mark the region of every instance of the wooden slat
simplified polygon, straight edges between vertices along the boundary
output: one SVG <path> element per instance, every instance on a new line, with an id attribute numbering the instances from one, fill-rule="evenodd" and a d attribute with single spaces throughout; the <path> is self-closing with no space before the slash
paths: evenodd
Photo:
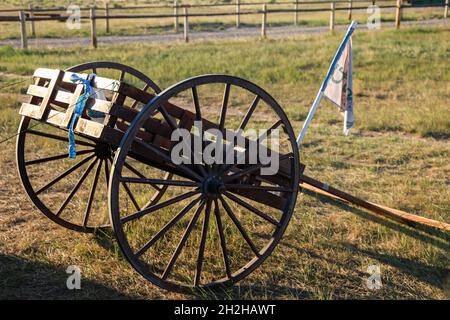
<path id="1" fill-rule="evenodd" d="M 286 199 L 269 192 L 263 190 L 249 189 L 234 189 L 233 192 L 247 198 L 255 201 L 269 206 L 277 209 L 284 210 L 286 203 Z"/>
<path id="2" fill-rule="evenodd" d="M 22 103 L 19 113 L 20 115 L 29 117 L 35 119 L 40 119 L 39 116 L 39 112 L 40 108 L 39 106 L 28 103 Z"/>
<path id="3" fill-rule="evenodd" d="M 103 90 L 107 90 L 111 91 L 118 92 L 121 84 L 121 82 L 117 80 L 96 76 L 93 81 L 92 86 L 92 87 L 97 88 Z M 74 73 L 72 72 L 65 72 L 63 79 L 64 82 L 71 83 L 71 77 Z M 75 73 L 76 75 L 84 79 L 88 79 L 89 74 L 85 74 Z"/>
<path id="4" fill-rule="evenodd" d="M 87 105 L 89 109 L 107 114 L 111 114 L 111 110 L 114 104 L 110 101 L 98 99 L 93 99 L 91 98 L 89 102 L 91 101 L 95 101 L 92 104 L 88 103 L 88 105 Z"/>
<path id="5" fill-rule="evenodd" d="M 121 87 L 120 92 L 129 97 L 135 100 L 137 100 L 145 104 L 155 97 L 155 95 L 151 93 L 142 90 L 134 87 L 123 82 Z M 181 119 L 185 111 L 184 109 L 172 104 L 167 102 L 164 106 L 169 114 L 177 119 Z"/>
<path id="6" fill-rule="evenodd" d="M 49 88 L 35 85 L 31 85 L 28 87 L 27 94 L 43 98 L 48 94 Z M 73 94 L 69 92 L 59 90 L 55 92 L 57 93 L 53 99 L 55 101 L 63 103 L 69 104 Z"/>
<path id="7" fill-rule="evenodd" d="M 58 70 L 58 73 L 54 77 L 50 79 L 50 82 L 48 86 L 48 90 L 46 95 L 43 99 L 40 105 L 40 108 L 38 116 L 40 120 L 41 119 L 46 111 L 48 111 L 49 104 L 50 102 L 56 94 L 54 91 L 55 87 L 60 83 L 65 72 Z"/>
<path id="8" fill-rule="evenodd" d="M 75 131 L 79 133 L 85 134 L 92 137 L 97 138 L 101 138 L 104 127 L 101 123 L 97 123 L 97 122 L 82 118 L 81 118 L 79 119 L 78 119 Z"/>
<path id="9" fill-rule="evenodd" d="M 64 126 L 63 124 L 66 116 L 66 113 L 65 112 L 61 112 L 54 110 L 50 110 L 47 115 L 45 121 L 46 122 L 48 123 L 59 127 Z"/>
<path id="10" fill-rule="evenodd" d="M 67 128 L 68 128 L 72 118 L 75 108 L 76 105 L 84 89 L 84 85 L 80 84 L 76 86 L 74 93 L 73 93 L 68 101 L 68 106 L 66 112 L 65 117 L 61 125 Z"/>
<path id="11" fill-rule="evenodd" d="M 37 69 L 36 69 L 33 75 L 33 77 L 40 78 L 51 79 L 56 78 L 61 71 L 57 69 L 39 68 Z"/>
<path id="12" fill-rule="evenodd" d="M 19 112 L 20 115 L 29 117 L 35 119 L 41 120 L 53 125 L 57 126 L 61 126 L 63 122 L 65 115 L 65 113 L 54 110 L 49 110 L 49 111 L 45 118 L 39 118 L 40 107 L 38 106 L 26 103 L 23 103 Z"/>
<path id="13" fill-rule="evenodd" d="M 118 119 L 117 117 L 111 114 L 106 114 L 103 123 L 105 127 L 110 127 L 110 128 L 114 127 Z M 126 97 L 126 96 L 121 93 L 119 87 L 119 91 L 114 93 L 113 97 L 111 102 L 114 104 L 121 105 L 123 105 L 125 101 Z M 122 84 L 121 82 L 120 87 L 122 87 L 123 83 Z"/>
<path id="14" fill-rule="evenodd" d="M 123 134 L 123 132 L 113 128 L 104 127 L 103 124 L 90 120 L 82 118 L 79 118 L 76 127 L 74 131 L 80 134 L 99 139 L 113 145 L 119 145 L 121 139 Z"/>

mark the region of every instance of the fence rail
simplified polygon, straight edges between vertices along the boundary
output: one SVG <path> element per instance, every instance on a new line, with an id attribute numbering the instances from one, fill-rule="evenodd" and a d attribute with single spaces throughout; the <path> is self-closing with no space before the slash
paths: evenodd
<path id="1" fill-rule="evenodd" d="M 293 13 L 293 25 L 299 25 L 299 13 L 306 12 L 329 12 L 329 29 L 333 32 L 335 25 L 335 11 L 348 11 L 348 20 L 352 19 L 352 11 L 365 10 L 369 7 L 361 5 L 362 3 L 374 5 L 381 9 L 395 9 L 395 24 L 398 29 L 401 23 L 403 10 L 413 8 L 444 7 L 444 20 L 448 17 L 448 0 L 441 4 L 430 4 L 418 7 L 403 3 L 403 0 L 348 0 L 320 1 L 314 0 L 298 1 L 258 2 L 242 2 L 238 0 L 228 3 L 183 5 L 177 0 L 173 0 L 173 4 L 110 7 L 106 2 L 105 6 L 79 7 L 80 12 L 87 11 L 86 15 L 80 15 L 80 20 L 90 20 L 91 45 L 95 48 L 97 47 L 97 20 L 104 20 L 106 33 L 110 32 L 110 20 L 129 19 L 162 19 L 169 18 L 174 20 L 174 31 L 178 33 L 179 19 L 183 19 L 183 33 L 185 41 L 189 42 L 189 18 L 200 17 L 213 17 L 236 16 L 236 27 L 239 28 L 241 23 L 241 16 L 256 15 L 261 15 L 261 36 L 265 39 L 267 32 L 267 20 L 269 14 L 284 13 Z M 69 16 L 55 12 L 67 12 L 68 8 L 60 7 L 46 8 L 34 7 L 30 4 L 28 8 L 1 9 L 0 13 L 19 13 L 15 15 L 0 15 L 0 22 L 20 22 L 21 48 L 27 49 L 27 42 L 26 23 L 29 22 L 32 36 L 36 34 L 36 21 L 66 21 Z M 156 14 L 110 14 L 110 12 L 139 10 L 144 9 L 171 9 L 174 13 Z M 231 11 L 219 12 L 191 12 L 192 8 L 206 8 L 220 7 L 232 7 Z M 324 7 L 304 8 L 305 5 L 322 5 Z M 261 9 L 249 9 L 250 6 L 261 6 Z M 279 8 L 288 5 L 292 5 L 292 8 Z M 103 12 L 97 15 L 99 11 Z"/>

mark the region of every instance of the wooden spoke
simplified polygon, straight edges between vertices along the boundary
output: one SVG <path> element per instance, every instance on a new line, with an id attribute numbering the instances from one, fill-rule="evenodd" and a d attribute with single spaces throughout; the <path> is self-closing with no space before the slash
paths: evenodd
<path id="1" fill-rule="evenodd" d="M 139 140 L 135 140 L 134 142 L 149 150 L 154 153 L 158 156 L 171 163 L 172 161 L 171 157 L 165 153 L 163 152 L 158 148 L 150 144 L 147 144 Z M 203 178 L 194 171 L 183 164 L 181 164 L 177 166 L 180 169 L 188 175 L 194 180 L 201 181 L 202 179 Z"/>
<path id="2" fill-rule="evenodd" d="M 41 193 L 49 188 L 62 179 L 76 170 L 91 159 L 95 157 L 95 155 L 91 155 L 78 162 L 77 164 L 73 166 L 45 185 L 38 190 L 36 192 L 37 195 Z"/>
<path id="3" fill-rule="evenodd" d="M 136 178 L 133 177 L 121 177 L 121 181 L 124 182 L 131 183 L 148 184 L 152 185 L 156 184 L 161 185 L 184 186 L 189 187 L 197 187 L 201 184 L 200 183 L 192 181 L 171 180 L 159 179 Z"/>
<path id="4" fill-rule="evenodd" d="M 172 130 L 174 130 L 178 129 L 178 127 L 175 120 L 174 119 L 167 111 L 165 107 L 162 105 L 160 105 L 158 109 L 161 113 L 166 122 L 168 123 Z"/>
<path id="5" fill-rule="evenodd" d="M 220 196 L 220 199 L 225 210 L 231 219 L 238 229 L 241 234 L 245 240 L 257 257 L 260 257 L 260 254 L 258 250 L 251 240 L 250 238 L 241 224 L 231 209 L 228 204 L 222 196 Z"/>
<path id="6" fill-rule="evenodd" d="M 272 131 L 279 127 L 279 126 L 283 124 L 282 120 L 279 120 L 267 130 L 258 137 L 257 142 L 258 145 L 268 136 L 270 135 Z"/>
<path id="7" fill-rule="evenodd" d="M 121 183 L 125 191 L 132 202 L 136 210 L 140 212 L 141 208 L 137 202 L 131 191 L 128 186 L 124 181 L 121 181 Z M 124 162 L 124 166 L 137 175 L 145 178 L 140 172 L 130 165 L 128 163 Z M 155 185 L 153 185 L 151 186 L 159 191 L 161 189 Z M 110 159 L 111 163 L 113 163 L 113 161 L 114 160 Z"/>
<path id="8" fill-rule="evenodd" d="M 250 204 L 246 202 L 234 195 L 228 192 L 224 192 L 225 196 L 229 198 L 231 200 L 245 208 L 254 213 L 260 217 L 278 227 L 279 226 L 279 222 L 274 219 L 266 214 L 262 212 L 258 209 L 254 207 Z"/>
<path id="9" fill-rule="evenodd" d="M 52 139 L 61 141 L 68 142 L 68 137 L 62 137 L 57 135 L 39 131 L 29 129 L 28 128 L 27 133 L 34 135 L 40 136 Z M 76 139 L 75 142 L 78 145 L 93 147 L 95 147 L 95 145 L 78 139 Z"/>
<path id="10" fill-rule="evenodd" d="M 128 186 L 125 182 L 121 182 L 122 185 L 126 192 L 128 196 L 132 202 L 136 210 L 140 211 L 141 209 L 135 198 L 132 193 Z"/>
<path id="11" fill-rule="evenodd" d="M 192 96 L 194 104 L 195 110 L 196 113 L 195 118 L 197 121 L 201 121 L 202 119 L 200 105 L 198 97 L 197 89 L 195 86 L 191 88 L 192 92 Z"/>
<path id="12" fill-rule="evenodd" d="M 243 175 L 251 173 L 265 166 L 265 165 L 262 164 L 261 163 L 257 164 L 249 166 L 246 168 L 235 173 L 224 177 L 223 181 L 226 183 L 242 176 Z"/>
<path id="13" fill-rule="evenodd" d="M 59 216 L 76 193 L 94 166 L 97 160 L 97 158 L 93 160 L 80 178 L 75 185 L 68 196 L 57 211 L 56 216 Z"/>
<path id="14" fill-rule="evenodd" d="M 243 119 L 239 127 L 239 130 L 244 130 L 246 126 L 258 104 L 260 100 L 260 96 L 256 96 L 253 101 L 251 105 Z"/>
<path id="15" fill-rule="evenodd" d="M 147 82 L 142 89 L 142 91 L 146 92 L 150 87 L 150 86 Z"/>
<path id="16" fill-rule="evenodd" d="M 220 175 L 228 171 L 232 168 L 236 166 L 236 165 L 243 156 L 247 155 L 248 150 L 245 150 L 247 151 L 240 154 L 239 154 L 234 164 L 225 164 L 220 167 L 219 171 Z M 272 131 L 282 124 L 282 120 L 279 120 L 270 128 L 258 137 L 257 142 L 256 140 L 257 145 L 260 145 L 263 140 L 269 135 L 270 135 Z M 232 144 L 228 149 L 227 148 L 226 154 L 232 150 L 233 146 Z"/>
<path id="17" fill-rule="evenodd" d="M 38 159 L 27 161 L 26 160 L 25 165 L 31 165 L 43 163 L 56 160 L 64 159 L 68 158 L 69 154 L 68 153 L 64 153 L 64 154 L 57 155 L 49 157 Z M 77 151 L 77 155 L 81 155 L 91 153 L 95 151 L 94 149 L 88 149 L 90 150 L 85 150 Z"/>
<path id="18" fill-rule="evenodd" d="M 211 208 L 211 201 L 207 201 L 202 231 L 201 241 L 200 242 L 197 260 L 197 264 L 195 276 L 194 285 L 197 286 L 200 284 L 202 267 L 203 263 L 204 253 L 206 242 L 208 229 L 209 225 L 209 221 Z"/>
<path id="19" fill-rule="evenodd" d="M 227 251 L 224 233 L 221 219 L 220 215 L 220 211 L 217 199 L 215 199 L 214 202 L 214 212 L 216 220 L 219 235 L 222 253 L 223 258 L 225 267 L 226 274 L 229 280 L 231 277 L 231 272 L 229 259 Z"/>
<path id="20" fill-rule="evenodd" d="M 248 184 L 225 184 L 226 189 L 244 189 L 261 190 L 265 191 L 282 192 L 292 192 L 292 190 L 287 188 L 276 186 L 264 186 Z"/>
<path id="21" fill-rule="evenodd" d="M 195 213 L 184 233 L 182 238 L 179 243 L 166 268 L 162 276 L 162 279 L 166 280 L 172 270 L 181 251 L 190 234 L 198 219 L 202 211 L 206 201 L 202 201 Z"/>
<path id="22" fill-rule="evenodd" d="M 260 96 L 256 96 L 254 99 L 242 121 L 239 127 L 238 134 L 240 135 L 245 128 L 249 121 L 260 100 Z M 219 169 L 220 173 L 221 174 L 225 173 L 228 170 L 235 166 L 235 164 L 231 164 L 225 165 L 225 164 L 221 166 L 220 171 Z M 225 155 L 226 158 L 230 151 L 234 149 L 234 140 L 226 150 Z"/>
<path id="23" fill-rule="evenodd" d="M 142 179 L 148 179 L 145 176 L 136 169 L 129 164 L 130 163 L 124 162 L 124 166 L 135 174 Z M 161 191 L 161 188 L 155 184 L 150 183 L 151 186 L 155 189 L 159 191 Z"/>
<path id="24" fill-rule="evenodd" d="M 104 168 L 106 184 L 107 190 L 109 187 L 109 170 L 108 161 L 111 161 L 111 159 L 107 158 L 109 159 L 105 159 L 105 164 Z"/>
<path id="25" fill-rule="evenodd" d="M 122 83 L 125 77 L 126 72 L 123 70 L 121 70 L 119 78 L 120 83 L 121 81 Z"/>
<path id="26" fill-rule="evenodd" d="M 227 83 L 225 86 L 225 90 L 224 92 L 222 104 L 219 121 L 219 131 L 221 131 L 222 132 L 224 128 L 227 110 L 229 98 L 230 91 L 231 85 Z"/>
<path id="27" fill-rule="evenodd" d="M 143 254 L 155 243 L 174 225 L 201 200 L 204 198 L 201 196 L 196 199 L 192 201 L 187 205 L 174 217 L 156 234 L 136 253 L 136 256 L 139 257 Z"/>
<path id="28" fill-rule="evenodd" d="M 121 222 L 124 223 L 140 218 L 148 214 L 161 209 L 188 198 L 200 192 L 200 190 L 196 190 L 185 193 L 182 194 L 163 202 L 157 204 L 148 208 L 146 208 L 137 212 L 127 216 L 121 219 Z"/>
<path id="29" fill-rule="evenodd" d="M 195 120 L 203 122 L 201 114 L 201 110 L 198 95 L 197 89 L 195 86 L 191 88 L 192 92 L 192 98 L 194 103 L 195 111 Z M 208 174 L 203 166 L 204 165 L 199 164 L 197 166 L 204 177 Z M 198 133 L 201 135 L 202 147 L 202 151 L 205 147 L 205 144 L 203 138 L 203 133 L 204 135 L 203 128 L 202 127 L 202 132 Z M 191 156 L 195 157 L 196 156 L 192 150 L 191 148 Z M 198 161 L 201 162 L 203 161 Z"/>
<path id="30" fill-rule="evenodd" d="M 87 225 L 95 194 L 102 165 L 103 160 L 100 160 L 98 165 L 97 166 L 94 178 L 91 189 L 86 207 L 85 214 L 84 212 L 83 226 L 86 227 Z"/>

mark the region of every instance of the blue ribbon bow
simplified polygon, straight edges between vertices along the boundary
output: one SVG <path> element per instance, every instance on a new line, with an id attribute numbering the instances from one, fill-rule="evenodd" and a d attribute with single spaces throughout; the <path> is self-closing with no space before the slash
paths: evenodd
<path id="1" fill-rule="evenodd" d="M 87 101 L 91 93 L 91 81 L 95 75 L 93 74 L 89 75 L 88 79 L 86 80 L 82 78 L 76 74 L 72 74 L 71 81 L 75 83 L 79 82 L 84 84 L 85 88 L 84 92 L 78 99 L 74 108 L 74 113 L 69 126 L 69 133 L 68 137 L 69 141 L 69 145 L 68 150 L 69 154 L 69 158 L 74 159 L 76 158 L 76 148 L 74 132 L 74 127 L 79 117 L 81 117 Z"/>

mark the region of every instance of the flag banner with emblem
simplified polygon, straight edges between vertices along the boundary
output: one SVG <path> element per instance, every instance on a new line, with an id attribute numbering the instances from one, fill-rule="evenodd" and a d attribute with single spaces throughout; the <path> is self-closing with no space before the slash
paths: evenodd
<path id="1" fill-rule="evenodd" d="M 348 135 L 349 130 L 353 127 L 354 123 L 353 102 L 352 70 L 352 42 L 350 38 L 336 64 L 333 72 L 327 84 L 323 95 L 339 107 L 339 111 L 344 112 L 344 126 L 343 131 L 345 135 Z"/>

